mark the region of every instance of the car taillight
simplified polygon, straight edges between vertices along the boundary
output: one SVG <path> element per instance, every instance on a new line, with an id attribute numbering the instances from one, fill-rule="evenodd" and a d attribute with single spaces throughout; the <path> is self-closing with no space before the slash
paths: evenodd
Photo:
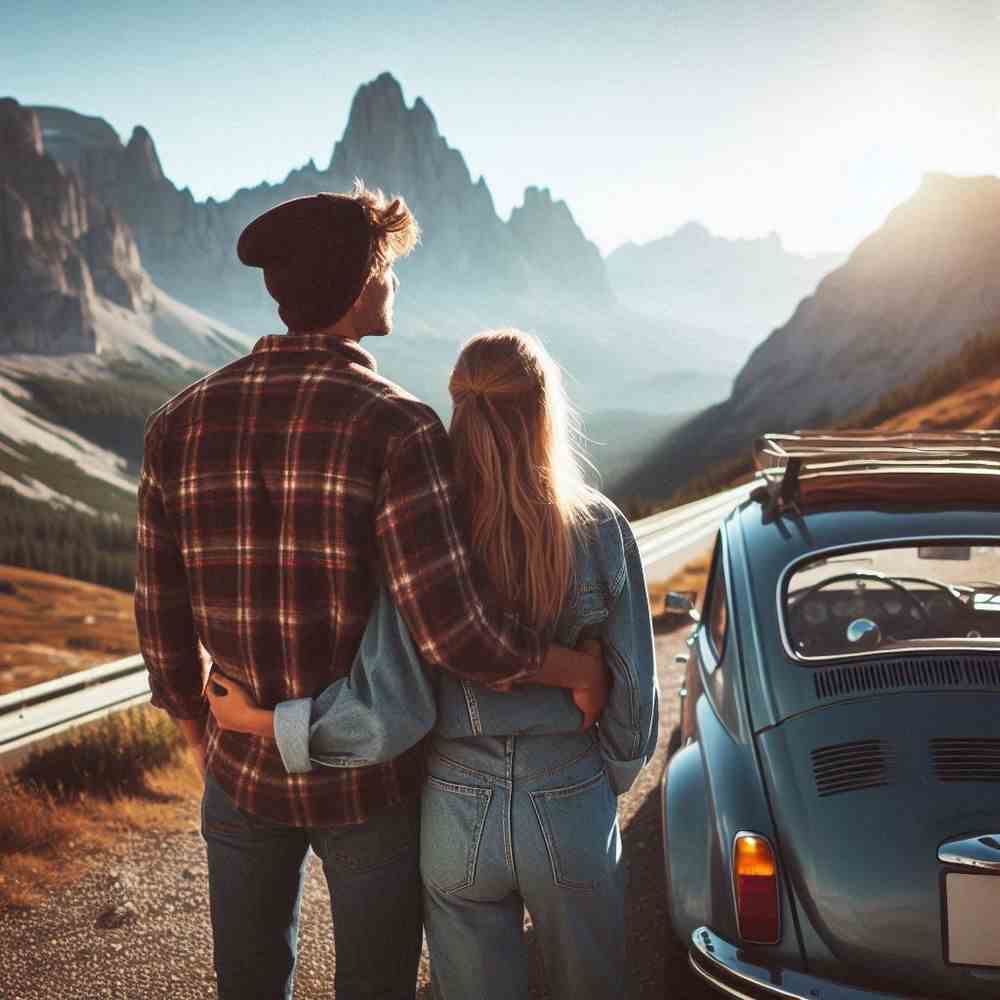
<path id="1" fill-rule="evenodd" d="M 776 943 L 780 937 L 779 899 L 776 861 L 770 844 L 766 838 L 753 834 L 738 834 L 734 844 L 734 870 L 738 925 L 741 937 L 746 941 L 756 943 Z"/>

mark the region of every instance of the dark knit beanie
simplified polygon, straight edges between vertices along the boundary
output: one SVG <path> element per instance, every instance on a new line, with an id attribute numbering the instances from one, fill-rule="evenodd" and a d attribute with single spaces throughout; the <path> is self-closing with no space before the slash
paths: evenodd
<path id="1" fill-rule="evenodd" d="M 346 314 L 361 293 L 368 277 L 373 235 L 366 210 L 358 201 L 346 195 L 321 193 L 283 202 L 253 220 L 240 235 L 237 246 L 238 257 L 245 265 L 263 268 L 266 289 L 278 304 L 280 317 L 291 332 L 307 332 L 332 325 Z"/>

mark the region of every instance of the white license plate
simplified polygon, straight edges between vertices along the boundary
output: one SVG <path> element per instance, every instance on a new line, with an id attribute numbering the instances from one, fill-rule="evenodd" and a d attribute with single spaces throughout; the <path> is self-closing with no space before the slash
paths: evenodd
<path id="1" fill-rule="evenodd" d="M 1000 876 L 949 873 L 945 875 L 948 937 L 948 960 L 955 964 L 1000 967 L 1000 935 L 997 931 L 996 917 L 1000 909 Z"/>

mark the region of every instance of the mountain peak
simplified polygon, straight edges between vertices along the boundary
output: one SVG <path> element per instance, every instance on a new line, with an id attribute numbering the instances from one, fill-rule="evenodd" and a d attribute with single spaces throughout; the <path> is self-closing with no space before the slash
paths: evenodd
<path id="1" fill-rule="evenodd" d="M 411 114 L 419 129 L 427 131 L 437 138 L 439 134 L 436 121 L 432 111 L 422 97 L 417 96 L 412 109 Z"/>
<path id="2" fill-rule="evenodd" d="M 705 225 L 700 222 L 695 220 L 691 220 L 679 227 L 673 234 L 672 238 L 692 242 L 706 242 L 712 239 L 712 234 Z"/>
<path id="3" fill-rule="evenodd" d="M 364 172 L 358 173 L 358 163 L 364 169 L 368 164 L 360 161 L 386 162 L 399 156 L 399 144 L 405 136 L 421 145 L 432 143 L 439 139 L 434 116 L 424 101 L 418 98 L 412 108 L 407 107 L 400 84 L 390 73 L 384 72 L 373 80 L 361 85 L 356 92 L 349 112 L 347 125 L 340 141 L 336 143 L 329 167 L 329 172 L 338 173 L 353 172 L 367 179 Z"/>
<path id="4" fill-rule="evenodd" d="M 380 116 L 387 116 L 389 120 L 398 120 L 407 109 L 401 85 L 390 73 L 384 72 L 373 80 L 358 87 L 352 102 L 347 126 L 349 131 L 352 124 L 359 117 L 369 121 Z"/>
<path id="5" fill-rule="evenodd" d="M 0 100 L 0 148 L 33 153 L 38 156 L 42 155 L 43 148 L 41 127 L 37 116 L 31 109 L 21 106 L 15 98 L 7 97 Z"/>
<path id="6" fill-rule="evenodd" d="M 389 94 L 397 94 L 401 103 L 403 98 L 401 85 L 391 72 L 387 71 L 383 71 L 372 81 L 361 87 L 368 86 L 375 90 Z"/>
<path id="7" fill-rule="evenodd" d="M 518 246 L 539 273 L 546 273 L 563 287 L 575 289 L 577 293 L 590 299 L 608 301 L 612 299 L 603 262 L 597 247 L 586 238 L 565 201 L 553 199 L 550 188 L 531 185 L 525 189 L 523 205 L 513 208 L 508 226 Z"/>
<path id="8" fill-rule="evenodd" d="M 129 158 L 139 164 L 145 174 L 152 179 L 161 180 L 164 176 L 162 168 L 153 139 L 147 129 L 141 125 L 136 125 L 126 147 L 126 153 Z"/>

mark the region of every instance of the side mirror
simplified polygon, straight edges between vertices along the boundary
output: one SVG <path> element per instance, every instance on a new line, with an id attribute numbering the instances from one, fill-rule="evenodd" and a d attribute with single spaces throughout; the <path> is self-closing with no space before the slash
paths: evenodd
<path id="1" fill-rule="evenodd" d="M 684 593 L 672 592 L 668 592 L 665 598 L 664 607 L 665 612 L 675 614 L 687 614 L 694 622 L 700 622 L 700 615 L 695 607 L 693 598 Z"/>

